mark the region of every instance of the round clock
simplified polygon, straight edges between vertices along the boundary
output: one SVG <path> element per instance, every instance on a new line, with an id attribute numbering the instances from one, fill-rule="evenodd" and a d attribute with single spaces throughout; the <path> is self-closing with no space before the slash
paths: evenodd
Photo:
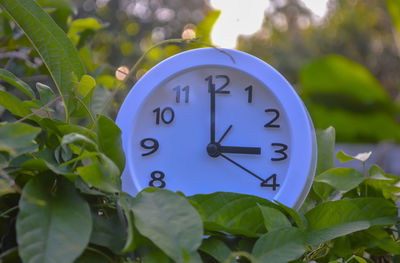
<path id="1" fill-rule="evenodd" d="M 117 117 L 117 124 L 121 128 L 123 145 L 127 161 L 126 167 L 122 176 L 123 190 L 132 195 L 149 186 L 181 191 L 187 195 L 212 193 L 218 191 L 224 191 L 255 195 L 280 202 L 288 206 L 296 208 L 302 204 L 312 184 L 316 163 L 316 142 L 314 129 L 306 108 L 290 84 L 273 68 L 254 56 L 235 50 L 208 48 L 203 48 L 184 52 L 164 60 L 149 71 L 135 84 L 123 103 Z"/>

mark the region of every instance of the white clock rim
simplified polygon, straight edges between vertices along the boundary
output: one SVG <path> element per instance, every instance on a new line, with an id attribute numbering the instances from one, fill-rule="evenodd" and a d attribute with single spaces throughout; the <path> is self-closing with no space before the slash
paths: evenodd
<path id="1" fill-rule="evenodd" d="M 133 169 L 131 159 L 132 154 L 131 140 L 135 114 L 140 108 L 146 97 L 156 88 L 178 74 L 198 67 L 224 67 L 241 71 L 255 78 L 266 86 L 275 96 L 285 110 L 290 128 L 291 142 L 291 158 L 295 158 L 290 163 L 285 180 L 280 186 L 279 190 L 273 199 L 280 203 L 296 209 L 300 207 L 309 192 L 315 174 L 317 153 L 315 133 L 311 119 L 302 101 L 288 81 L 276 70 L 265 62 L 249 54 L 237 50 L 209 48 L 199 48 L 179 53 L 162 61 L 151 69 L 136 82 L 128 94 L 120 108 L 116 121 L 122 132 L 123 147 L 127 162 L 122 176 L 123 190 L 133 196 L 140 191 L 136 186 L 138 185 L 133 174 Z M 298 131 L 302 134 L 302 139 L 294 140 Z"/>

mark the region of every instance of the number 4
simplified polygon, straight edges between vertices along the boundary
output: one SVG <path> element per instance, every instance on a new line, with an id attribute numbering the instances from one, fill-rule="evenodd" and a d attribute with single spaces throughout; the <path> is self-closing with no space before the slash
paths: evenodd
<path id="1" fill-rule="evenodd" d="M 262 186 L 260 187 L 272 187 L 272 190 L 275 191 L 276 191 L 276 188 L 280 186 L 280 185 L 276 183 L 276 176 L 278 175 L 274 174 L 272 175 L 263 181 L 262 181 L 260 185 Z M 272 180 L 272 185 L 271 183 L 267 183 L 271 180 Z"/>

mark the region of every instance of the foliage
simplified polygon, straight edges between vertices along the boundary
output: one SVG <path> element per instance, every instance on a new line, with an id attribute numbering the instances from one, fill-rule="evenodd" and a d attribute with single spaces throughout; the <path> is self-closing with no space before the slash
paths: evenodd
<path id="1" fill-rule="evenodd" d="M 341 161 L 360 160 L 365 168 L 362 173 L 346 168 L 333 168 L 335 132 L 333 128 L 318 131 L 319 154 L 316 179 L 309 196 L 301 209 L 297 211 L 278 203 L 254 196 L 223 192 L 185 197 L 182 193 L 148 187 L 135 197 L 122 193 L 120 176 L 125 164 L 119 129 L 113 121 L 92 107 L 95 91 L 100 88 L 95 75 L 91 76 L 84 71 L 73 75 L 74 67 L 61 67 L 56 63 L 45 62 L 47 70 L 58 85 L 65 83 L 55 76 L 64 76 L 71 84 L 59 89 L 58 96 L 46 85 L 38 83 L 33 93 L 29 85 L 7 70 L 0 70 L 1 78 L 23 94 L 20 98 L 6 91 L 0 91 L 0 103 L 14 118 L 0 124 L 0 202 L 1 262 L 160 262 L 349 262 L 391 262 L 400 252 L 399 234 L 397 229 L 398 215 L 396 203 L 400 190 L 398 177 L 384 173 L 376 164 L 367 170 L 364 164 L 370 153 L 351 156 L 341 152 L 337 156 Z M 58 47 L 39 44 L 48 41 L 72 43 L 43 10 L 39 8 L 34 0 L 19 0 L 12 3 L 0 0 L 0 5 L 25 29 L 37 53 L 46 60 L 46 55 L 55 54 L 62 60 L 64 47 L 59 50 L 47 50 Z M 66 97 L 64 106 L 75 110 L 65 111 L 65 121 L 51 117 L 53 110 L 48 106 Z M 33 25 L 20 22 L 26 19 L 23 10 L 34 10 L 29 14 L 39 21 L 46 33 L 27 30 Z M 81 64 L 77 52 L 68 50 L 68 60 Z M 72 116 L 87 118 L 79 125 L 72 122 Z"/>
<path id="2" fill-rule="evenodd" d="M 338 142 L 378 142 L 384 140 L 400 142 L 399 107 L 399 90 L 400 78 L 397 70 L 400 66 L 399 56 L 400 52 L 398 29 L 399 29 L 399 0 L 361 0 L 329 0 L 329 10 L 325 17 L 318 19 L 298 0 L 288 0 L 284 1 L 271 1 L 271 7 L 267 12 L 262 29 L 252 36 L 240 38 L 238 48 L 255 55 L 270 63 L 294 84 L 304 101 L 317 128 L 324 129 L 332 125 L 336 128 Z"/>

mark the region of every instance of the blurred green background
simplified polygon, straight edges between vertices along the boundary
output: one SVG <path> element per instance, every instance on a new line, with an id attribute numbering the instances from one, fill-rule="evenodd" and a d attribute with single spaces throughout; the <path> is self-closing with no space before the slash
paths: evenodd
<path id="1" fill-rule="evenodd" d="M 300 0 L 271 0 L 260 29 L 255 34 L 238 37 L 236 48 L 254 55 L 269 63 L 284 75 L 295 88 L 304 101 L 317 128 L 335 127 L 337 140 L 341 142 L 365 142 L 374 143 L 384 141 L 400 143 L 400 36 L 400 0 L 329 0 L 327 14 L 318 19 Z M 115 74 L 116 70 L 123 66 L 132 67 L 142 54 L 156 43 L 166 39 L 198 36 L 203 43 L 212 44 L 211 32 L 215 23 L 224 12 L 214 9 L 207 0 L 37 0 L 74 42 L 88 71 L 96 80 L 96 88 L 91 108 L 92 112 L 99 112 L 110 94 L 120 83 Z M 51 86 L 52 82 L 42 61 L 20 29 L 9 18 L 5 13 L 0 12 L 0 67 L 10 71 L 33 86 L 38 81 Z M 135 81 L 154 65 L 167 57 L 186 49 L 199 47 L 203 45 L 168 44 L 152 50 L 121 92 L 117 93 L 113 106 L 107 109 L 107 114 L 114 118 L 121 102 Z M 0 89 L 24 97 L 4 82 L 0 82 Z M 6 110 L 0 108 L 1 122 L 13 118 Z M 54 105 L 54 116 L 62 116 L 62 105 Z M 235 31 L 235 24 L 225 29 Z"/>

